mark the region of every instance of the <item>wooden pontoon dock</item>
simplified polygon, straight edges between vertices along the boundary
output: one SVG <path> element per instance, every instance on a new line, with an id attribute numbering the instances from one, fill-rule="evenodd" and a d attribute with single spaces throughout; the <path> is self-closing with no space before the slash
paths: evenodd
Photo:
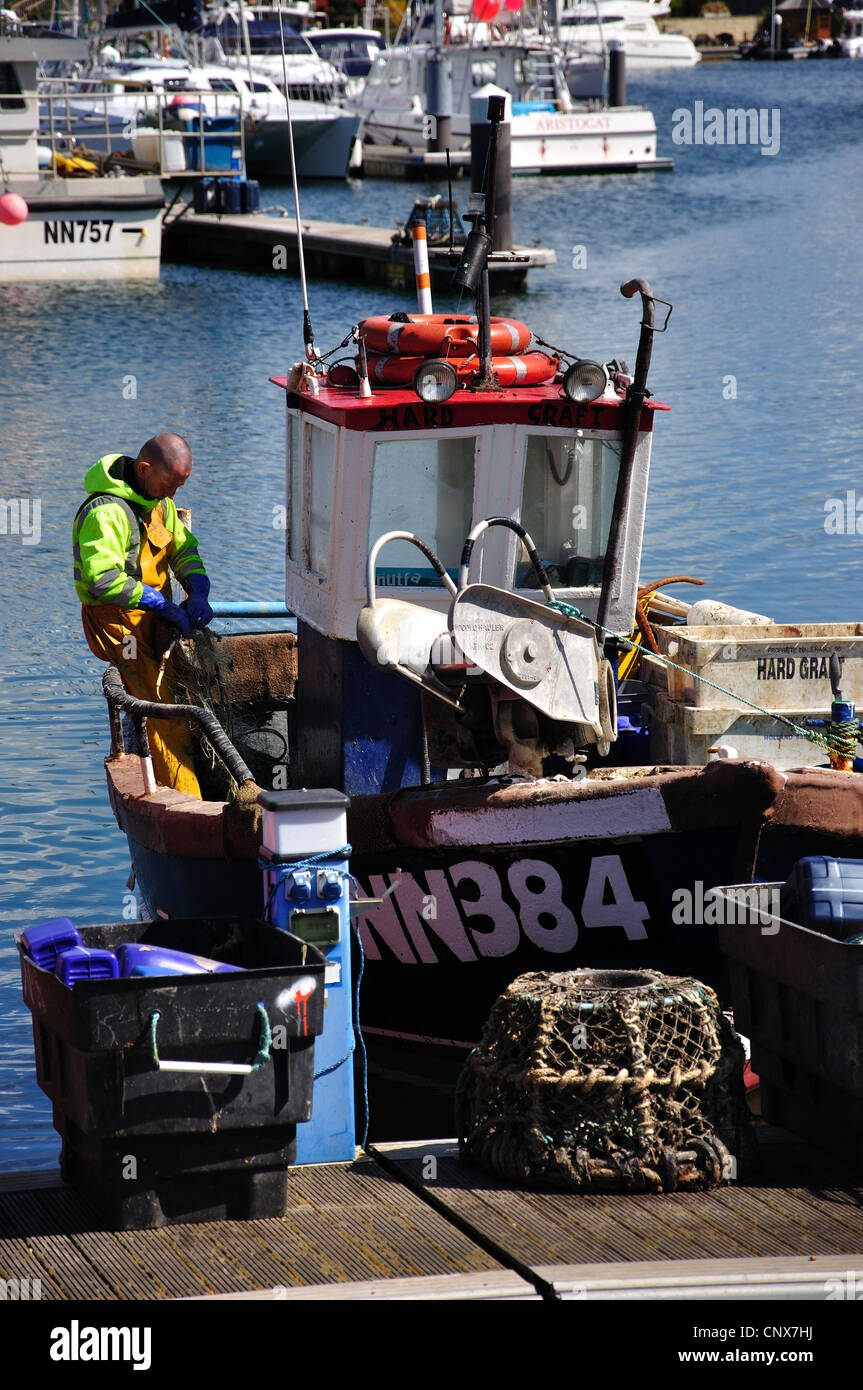
<path id="1" fill-rule="evenodd" d="M 863 1179 L 780 1130 L 762 1126 L 758 1132 L 763 1175 L 753 1183 L 728 1185 L 702 1193 L 585 1195 L 516 1189 L 462 1163 L 453 1141 L 377 1145 L 351 1163 L 294 1168 L 290 1174 L 290 1208 L 283 1218 L 170 1225 L 160 1229 L 112 1233 L 104 1228 L 82 1199 L 53 1172 L 0 1176 L 0 1279 L 40 1281 L 40 1299 L 78 1301 L 211 1299 L 418 1300 L 829 1300 L 852 1278 L 863 1288 Z"/>
<path id="2" fill-rule="evenodd" d="M 282 270 L 298 272 L 297 230 L 293 215 L 196 213 L 189 211 L 168 217 L 163 228 L 162 256 L 164 260 L 236 267 L 277 273 Z M 303 219 L 301 230 L 307 274 L 335 280 L 360 280 L 413 289 L 415 280 L 412 246 L 393 245 L 393 228 Z M 541 247 L 517 247 L 511 252 L 494 252 L 488 263 L 491 289 L 515 290 L 523 284 L 529 271 L 555 265 L 557 256 L 553 249 Z M 456 263 L 446 247 L 429 245 L 428 252 L 432 285 L 450 286 Z"/>

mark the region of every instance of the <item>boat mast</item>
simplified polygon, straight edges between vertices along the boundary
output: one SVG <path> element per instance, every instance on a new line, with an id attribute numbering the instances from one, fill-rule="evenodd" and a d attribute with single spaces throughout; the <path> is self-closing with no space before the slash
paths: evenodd
<path id="1" fill-rule="evenodd" d="M 248 19 L 245 4 L 245 0 L 238 0 L 239 6 L 239 14 L 243 45 L 247 61 L 249 83 L 251 92 L 254 92 L 254 83 L 249 31 L 248 24 Z"/>
<path id="2" fill-rule="evenodd" d="M 444 33 L 443 0 L 434 0 L 434 29 L 432 50 L 427 59 L 426 80 L 427 113 L 430 119 L 427 137 L 430 151 L 449 150 L 451 141 L 452 93 L 452 69 L 450 61 L 444 54 Z"/>

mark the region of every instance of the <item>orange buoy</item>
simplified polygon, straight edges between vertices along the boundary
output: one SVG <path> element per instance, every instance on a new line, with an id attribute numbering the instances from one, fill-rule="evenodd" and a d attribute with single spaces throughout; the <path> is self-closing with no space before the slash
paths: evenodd
<path id="1" fill-rule="evenodd" d="M 382 315 L 360 321 L 359 330 L 371 352 L 395 356 L 456 358 L 475 355 L 478 349 L 478 322 L 473 316 L 418 314 L 409 316 L 409 322 L 395 322 Z M 523 353 L 529 345 L 532 334 L 527 325 L 513 319 L 491 318 L 491 354 Z"/>
<path id="2" fill-rule="evenodd" d="M 17 194 L 8 192 L 0 196 L 0 223 L 12 226 L 18 225 L 27 219 L 29 212 L 29 207 L 24 198 Z"/>
<path id="3" fill-rule="evenodd" d="M 517 355 L 500 355 L 492 357 L 492 368 L 501 386 L 531 386 L 550 381 L 558 370 L 558 359 L 541 352 L 534 352 Z M 378 386 L 403 386 L 412 383 L 415 372 L 432 358 L 426 357 L 415 357 L 368 354 L 369 379 Z M 461 383 L 467 382 L 479 373 L 480 361 L 475 352 L 470 358 L 461 357 L 448 361 Z"/>

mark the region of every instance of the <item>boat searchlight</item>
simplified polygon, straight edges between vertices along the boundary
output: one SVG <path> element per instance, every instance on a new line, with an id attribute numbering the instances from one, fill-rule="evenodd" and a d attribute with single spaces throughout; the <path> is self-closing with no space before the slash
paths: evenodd
<path id="1" fill-rule="evenodd" d="M 577 359 L 568 367 L 563 380 L 563 389 L 567 398 L 574 402 L 584 404 L 591 403 L 604 393 L 610 379 L 608 371 L 605 366 L 586 359 Z"/>
<path id="2" fill-rule="evenodd" d="M 449 363 L 441 359 L 432 359 L 422 364 L 415 373 L 413 379 L 413 387 L 418 396 L 424 401 L 430 403 L 441 403 L 447 401 L 455 392 L 458 382 L 456 371 Z"/>

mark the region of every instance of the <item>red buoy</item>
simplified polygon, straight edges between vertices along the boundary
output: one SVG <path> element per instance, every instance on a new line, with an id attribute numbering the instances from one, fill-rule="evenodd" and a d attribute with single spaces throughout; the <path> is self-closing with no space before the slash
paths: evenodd
<path id="1" fill-rule="evenodd" d="M 477 20 L 483 22 L 490 22 L 498 15 L 500 7 L 499 0 L 473 0 L 471 11 L 472 16 Z"/>
<path id="2" fill-rule="evenodd" d="M 26 220 L 29 214 L 29 208 L 27 202 L 20 195 L 8 192 L 0 195 L 0 222 L 6 225 L 15 226 Z"/>

